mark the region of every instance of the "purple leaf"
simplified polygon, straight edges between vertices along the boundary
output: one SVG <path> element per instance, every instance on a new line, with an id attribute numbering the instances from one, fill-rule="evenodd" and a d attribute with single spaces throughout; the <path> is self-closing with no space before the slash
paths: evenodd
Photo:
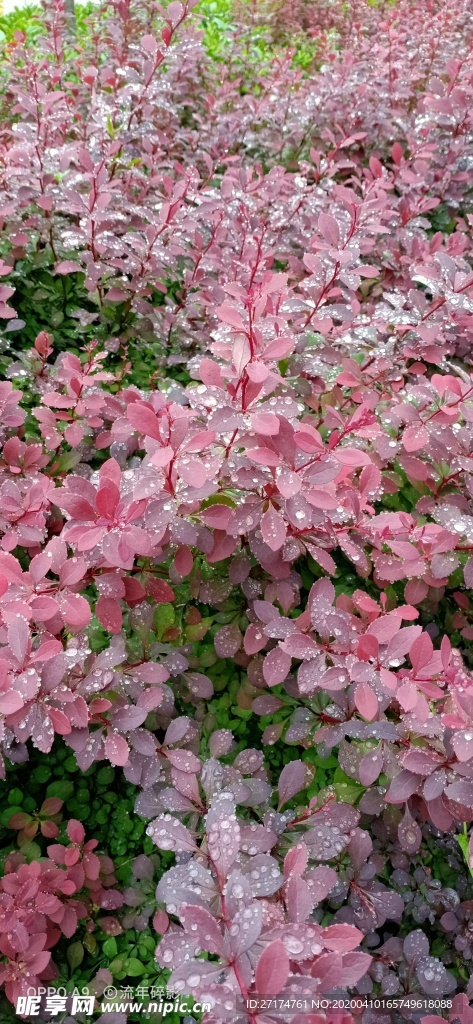
<path id="1" fill-rule="evenodd" d="M 200 947 L 208 952 L 218 955 L 222 955 L 223 951 L 223 936 L 217 923 L 211 913 L 207 910 L 194 904 L 182 904 L 179 908 L 179 916 L 186 932 L 190 933 L 191 940 L 196 940 Z"/>
<path id="2" fill-rule="evenodd" d="M 279 778 L 278 787 L 279 798 L 278 809 L 280 809 L 290 800 L 306 786 L 306 768 L 302 761 L 297 760 L 295 761 L 290 761 L 283 769 Z"/>
<path id="3" fill-rule="evenodd" d="M 403 768 L 395 777 L 392 782 L 385 797 L 386 802 L 396 804 L 403 803 L 411 797 L 416 791 L 419 785 L 419 777 Z"/>
<path id="4" fill-rule="evenodd" d="M 268 686 L 274 686 L 283 682 L 286 678 L 290 670 L 292 661 L 291 656 L 283 651 L 279 646 L 268 654 L 264 660 L 263 665 L 263 675 Z"/>
<path id="5" fill-rule="evenodd" d="M 207 820 L 207 841 L 208 851 L 216 870 L 220 876 L 224 878 L 234 863 L 240 848 L 240 829 L 234 814 L 222 814 L 211 821 Z"/>
<path id="6" fill-rule="evenodd" d="M 217 633 L 214 640 L 215 650 L 219 657 L 224 658 L 233 658 L 242 645 L 242 635 L 237 625 L 231 624 L 221 628 Z"/>
<path id="7" fill-rule="evenodd" d="M 165 814 L 159 816 L 147 826 L 146 832 L 151 838 L 154 843 L 162 850 L 176 852 L 194 852 L 197 848 L 195 843 L 189 831 L 178 819 L 173 817 L 169 814 Z"/>

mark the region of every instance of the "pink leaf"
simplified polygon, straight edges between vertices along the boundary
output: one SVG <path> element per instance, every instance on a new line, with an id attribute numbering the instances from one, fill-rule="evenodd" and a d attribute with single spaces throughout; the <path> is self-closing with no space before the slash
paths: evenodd
<path id="1" fill-rule="evenodd" d="M 313 978 L 317 979 L 319 992 L 329 991 L 342 983 L 342 975 L 343 963 L 341 955 L 332 952 L 323 954 L 316 958 L 311 970 L 311 974 Z"/>
<path id="2" fill-rule="evenodd" d="M 263 515 L 261 521 L 261 530 L 264 541 L 273 551 L 279 550 L 282 546 L 286 538 L 286 526 L 283 515 L 274 509 L 274 506 L 270 505 L 268 509 Z"/>
<path id="3" fill-rule="evenodd" d="M 24 702 L 22 696 L 13 690 L 5 693 L 0 693 L 0 714 L 7 716 L 12 714 L 20 710 L 24 706 Z"/>
<path id="4" fill-rule="evenodd" d="M 63 801 L 59 798 L 52 797 L 46 799 L 42 804 L 40 810 L 40 814 L 48 816 L 52 816 L 58 814 L 61 809 L 63 805 Z"/>
<path id="5" fill-rule="evenodd" d="M 364 937 L 362 932 L 351 924 L 339 924 L 337 925 L 332 925 L 324 929 L 323 934 L 323 941 L 326 948 L 335 952 L 348 952 L 354 950 L 360 943 Z"/>
<path id="6" fill-rule="evenodd" d="M 104 748 L 106 756 L 114 766 L 123 766 L 127 764 L 129 756 L 129 747 L 123 736 L 109 730 L 104 740 Z"/>
<path id="7" fill-rule="evenodd" d="M 370 686 L 366 683 L 360 683 L 356 686 L 354 698 L 356 706 L 361 715 L 368 721 L 372 721 L 377 716 L 379 709 L 378 701 L 376 695 Z"/>
<path id="8" fill-rule="evenodd" d="M 464 576 L 465 584 L 468 588 L 473 589 L 473 557 L 470 557 L 467 561 L 464 567 Z"/>
<path id="9" fill-rule="evenodd" d="M 215 313 L 222 322 L 240 331 L 246 330 L 239 311 L 229 304 L 225 303 L 215 308 Z"/>
<path id="10" fill-rule="evenodd" d="M 385 796 L 385 802 L 390 803 L 397 804 L 406 802 L 416 791 L 419 785 L 419 777 L 409 771 L 402 769 L 394 778 Z"/>
<path id="11" fill-rule="evenodd" d="M 55 269 L 58 274 L 62 275 L 66 275 L 70 273 L 82 272 L 82 267 L 77 263 L 73 261 L 69 261 L 65 260 L 60 262 L 56 264 Z"/>
<path id="12" fill-rule="evenodd" d="M 421 424 L 417 424 L 406 428 L 403 435 L 403 445 L 406 451 L 410 452 L 417 451 L 427 446 L 429 442 L 429 434 L 425 427 Z"/>
<path id="13" fill-rule="evenodd" d="M 262 466 L 275 467 L 279 466 L 280 462 L 280 458 L 279 455 L 270 449 L 261 447 L 262 448 L 254 448 L 247 451 L 247 457 L 252 461 Z"/>
<path id="14" fill-rule="evenodd" d="M 291 873 L 302 875 L 307 866 L 308 858 L 308 848 L 303 842 L 288 851 L 284 860 L 284 875 L 288 878 Z"/>
<path id="15" fill-rule="evenodd" d="M 22 666 L 26 655 L 29 637 L 29 630 L 27 621 L 22 615 L 17 615 L 10 623 L 8 627 L 8 643 L 11 650 L 19 665 Z"/>
<path id="16" fill-rule="evenodd" d="M 127 408 L 127 418 L 134 428 L 140 433 L 149 436 L 155 440 L 160 440 L 159 423 L 156 414 L 147 406 L 141 402 L 131 402 Z"/>
<path id="17" fill-rule="evenodd" d="M 383 769 L 384 761 L 384 756 L 380 747 L 370 753 L 368 753 L 361 759 L 358 772 L 359 778 L 362 785 L 367 787 L 373 784 L 379 776 Z"/>
<path id="18" fill-rule="evenodd" d="M 67 828 L 67 833 L 70 841 L 76 844 L 84 842 L 85 836 L 85 831 L 82 823 L 75 819 L 71 819 L 68 823 Z"/>
<path id="19" fill-rule="evenodd" d="M 179 474 L 184 481 L 190 486 L 197 488 L 202 488 L 207 479 L 207 473 L 204 465 L 200 460 L 191 458 L 181 458 L 178 464 L 179 470 Z"/>
<path id="20" fill-rule="evenodd" d="M 268 412 L 260 412 L 252 415 L 252 426 L 254 431 L 259 434 L 270 436 L 275 436 L 279 430 L 279 420 L 275 414 Z"/>
<path id="21" fill-rule="evenodd" d="M 320 213 L 318 220 L 318 230 L 329 244 L 335 248 L 338 247 L 340 240 L 340 235 L 338 223 L 332 215 L 325 213 Z"/>
<path id="22" fill-rule="evenodd" d="M 141 39 L 141 45 L 144 50 L 150 54 L 155 55 L 158 49 L 158 45 L 157 41 L 153 35 L 149 34 L 145 34 Z"/>
<path id="23" fill-rule="evenodd" d="M 344 987 L 349 988 L 357 984 L 364 976 L 368 970 L 372 962 L 372 958 L 369 954 L 362 952 L 350 952 L 343 954 L 343 983 Z M 436 1024 L 441 1024 L 438 1018 L 436 1018 Z M 425 1017 L 422 1023 L 425 1024 Z"/>
<path id="24" fill-rule="evenodd" d="M 417 853 L 420 848 L 422 840 L 422 833 L 419 826 L 412 817 L 407 807 L 403 818 L 398 827 L 398 836 L 401 849 L 410 855 Z"/>
<path id="25" fill-rule="evenodd" d="M 262 362 L 255 360 L 247 363 L 246 367 L 246 371 L 250 380 L 257 384 L 263 383 L 269 377 L 269 368 Z"/>
<path id="26" fill-rule="evenodd" d="M 184 750 L 175 750 L 169 749 L 167 752 L 167 759 L 171 764 L 182 772 L 194 774 L 198 772 L 201 766 L 201 763 L 199 759 L 192 751 Z"/>
<path id="27" fill-rule="evenodd" d="M 415 675 L 419 673 L 421 669 L 427 665 L 433 656 L 434 650 L 430 635 L 424 631 L 414 641 L 409 650 L 409 656 Z"/>
<path id="28" fill-rule="evenodd" d="M 285 900 L 288 913 L 290 920 L 297 923 L 302 923 L 307 920 L 315 905 L 315 899 L 306 881 L 300 875 L 292 874 L 285 886 Z"/>
<path id="29" fill-rule="evenodd" d="M 320 865 L 309 871 L 306 876 L 306 879 L 316 904 L 325 899 L 336 885 L 338 880 L 338 876 L 334 869 L 324 865 Z"/>
<path id="30" fill-rule="evenodd" d="M 277 939 L 268 944 L 261 955 L 256 966 L 254 986 L 258 996 L 267 996 L 276 995 L 284 989 L 289 975 L 290 965 L 285 945 L 281 940 Z"/>
<path id="31" fill-rule="evenodd" d="M 463 763 L 469 761 L 473 756 L 473 735 L 471 730 L 461 730 L 453 736 L 452 744 L 459 761 Z"/>
<path id="32" fill-rule="evenodd" d="M 87 599 L 78 594 L 67 593 L 63 598 L 61 604 L 61 612 L 64 620 L 71 628 L 80 630 L 83 629 L 89 624 L 91 617 L 91 610 Z"/>
<path id="33" fill-rule="evenodd" d="M 367 466 L 371 464 L 371 459 L 369 455 L 360 449 L 348 447 L 337 447 L 333 452 L 338 461 L 341 465 L 353 468 L 358 468 L 363 466 Z"/>

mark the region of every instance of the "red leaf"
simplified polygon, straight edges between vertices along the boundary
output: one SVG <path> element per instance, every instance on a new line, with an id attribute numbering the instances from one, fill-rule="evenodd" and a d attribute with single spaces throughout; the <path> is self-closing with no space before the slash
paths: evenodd
<path id="1" fill-rule="evenodd" d="M 101 596 L 98 600 L 95 608 L 96 614 L 100 622 L 107 631 L 117 635 L 122 627 L 122 614 L 120 606 L 117 600 Z"/>
<path id="2" fill-rule="evenodd" d="M 119 489 L 114 482 L 107 477 L 97 492 L 96 499 L 96 507 L 99 515 L 108 519 L 113 520 L 118 503 L 120 499 L 120 494 Z"/>
<path id="3" fill-rule="evenodd" d="M 146 577 L 145 584 L 146 592 L 158 603 L 171 603 L 175 597 L 174 592 L 167 582 L 161 579 L 154 577 Z"/>
<path id="4" fill-rule="evenodd" d="M 25 828 L 31 821 L 31 816 L 25 812 L 19 812 L 12 815 L 8 822 L 8 827 L 17 830 L 21 830 Z"/>
<path id="5" fill-rule="evenodd" d="M 59 813 L 63 805 L 63 801 L 59 798 L 51 797 L 45 800 L 42 805 L 40 809 L 40 814 L 48 816 L 51 816 Z"/>
<path id="6" fill-rule="evenodd" d="M 188 576 L 192 570 L 194 563 L 192 553 L 189 547 L 185 546 L 181 546 L 177 551 L 174 558 L 174 565 L 177 572 L 183 578 Z"/>

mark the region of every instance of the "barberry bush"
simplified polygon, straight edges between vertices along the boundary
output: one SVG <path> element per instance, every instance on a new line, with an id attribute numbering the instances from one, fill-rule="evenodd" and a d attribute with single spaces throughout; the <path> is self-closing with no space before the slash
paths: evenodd
<path id="1" fill-rule="evenodd" d="M 158 986 L 208 1005 L 202 1024 L 272 1024 L 279 1016 L 254 1008 L 259 998 L 290 1000 L 292 1024 L 472 1022 L 473 894 L 473 456 L 473 295 L 471 175 L 473 164 L 473 13 L 467 0 L 176 2 L 108 0 L 72 21 L 61 0 L 49 0 L 4 32 L 0 70 L 0 367 L 0 705 L 2 770 L 0 828 L 0 977 L 7 1006 L 36 986 L 90 987 L 100 1015 L 109 984 Z M 301 1009 L 306 998 L 325 1001 L 309 1018 Z M 124 1024 L 127 1014 L 103 1013 L 108 1024 Z"/>

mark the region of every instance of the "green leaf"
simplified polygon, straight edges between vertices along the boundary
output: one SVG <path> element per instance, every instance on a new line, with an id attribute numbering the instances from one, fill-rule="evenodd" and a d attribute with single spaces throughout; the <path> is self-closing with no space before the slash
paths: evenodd
<path id="1" fill-rule="evenodd" d="M 464 832 L 457 835 L 456 837 L 464 858 L 466 864 L 469 870 L 471 875 L 473 876 L 473 872 L 472 868 L 470 864 L 469 855 L 469 838 L 468 833 Z"/>
<path id="2" fill-rule="evenodd" d="M 133 956 L 125 961 L 124 968 L 130 977 L 139 977 L 146 973 L 146 967 L 141 963 L 142 962 Z"/>
<path id="3" fill-rule="evenodd" d="M 114 769 L 110 766 L 104 766 L 98 770 L 97 775 L 97 781 L 100 785 L 104 785 L 106 786 L 111 784 L 114 782 L 115 774 Z"/>
<path id="4" fill-rule="evenodd" d="M 235 508 L 235 502 L 230 496 L 223 494 L 216 494 L 218 495 L 213 495 L 208 498 L 203 500 L 201 504 L 201 508 L 203 509 L 219 504 L 227 505 L 228 507 Z"/>
<path id="5" fill-rule="evenodd" d="M 42 852 L 39 844 L 33 841 L 24 844 L 21 848 L 21 853 L 25 856 L 28 863 L 39 860 L 42 856 Z"/>
<path id="6" fill-rule="evenodd" d="M 73 469 L 81 460 L 81 454 L 75 450 L 63 453 L 56 462 L 57 472 L 60 473 L 66 473 Z"/>
<path id="7" fill-rule="evenodd" d="M 70 781 L 63 780 L 49 784 L 46 791 L 46 797 L 57 797 L 66 802 L 73 794 L 74 790 L 74 786 Z"/>
<path id="8" fill-rule="evenodd" d="M 102 947 L 104 954 L 112 959 L 116 957 L 118 949 L 116 940 L 114 937 L 110 937 L 104 942 Z"/>
<path id="9" fill-rule="evenodd" d="M 243 709 L 239 707 L 235 706 L 231 708 L 232 714 L 241 719 L 247 721 L 251 718 L 253 714 L 252 709 Z"/>
<path id="10" fill-rule="evenodd" d="M 21 790 L 17 788 L 10 791 L 7 797 L 7 801 L 9 805 L 17 806 L 22 804 L 23 798 L 23 794 Z"/>
<path id="11" fill-rule="evenodd" d="M 334 768 L 338 769 L 338 760 L 335 755 L 331 755 L 327 758 L 323 758 L 317 753 L 316 749 L 313 748 L 306 750 L 302 753 L 302 759 L 304 762 L 308 762 L 319 767 L 324 771 L 328 771 Z M 335 780 L 336 782 L 336 775 L 334 775 Z"/>
<path id="12" fill-rule="evenodd" d="M 77 941 L 68 946 L 67 951 L 67 959 L 72 971 L 73 970 L 81 965 L 85 952 L 82 942 Z"/>
<path id="13" fill-rule="evenodd" d="M 188 642 L 197 642 L 204 638 L 204 637 L 213 623 L 213 617 L 205 617 L 198 623 L 191 625 L 187 625 L 185 629 L 185 635 Z"/>
<path id="14" fill-rule="evenodd" d="M 354 805 L 364 792 L 364 787 L 351 781 L 347 783 L 339 783 L 334 785 L 334 789 L 338 800 Z"/>
<path id="15" fill-rule="evenodd" d="M 23 808 L 20 806 L 9 806 L 1 813 L 0 818 L 1 824 L 8 828 L 10 827 L 9 822 L 12 817 L 17 814 L 23 813 Z"/>
<path id="16" fill-rule="evenodd" d="M 175 611 L 172 604 L 161 604 L 156 607 L 154 615 L 154 623 L 159 641 L 161 641 L 164 634 L 175 622 Z"/>
<path id="17" fill-rule="evenodd" d="M 123 958 L 118 958 L 109 963 L 108 968 L 115 978 L 123 972 L 125 962 Z"/>

